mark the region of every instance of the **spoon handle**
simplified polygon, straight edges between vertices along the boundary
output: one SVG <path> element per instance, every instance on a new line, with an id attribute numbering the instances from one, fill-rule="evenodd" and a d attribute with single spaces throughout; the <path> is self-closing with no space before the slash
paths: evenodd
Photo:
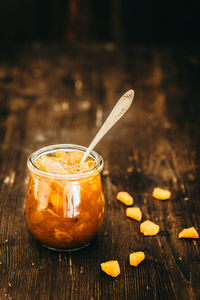
<path id="1" fill-rule="evenodd" d="M 86 159 L 90 153 L 96 145 L 102 138 L 113 126 L 125 113 L 129 108 L 130 107 L 133 100 L 134 95 L 134 91 L 133 90 L 129 90 L 120 98 L 109 115 L 100 129 L 90 144 L 85 153 L 80 163 L 83 163 Z"/>

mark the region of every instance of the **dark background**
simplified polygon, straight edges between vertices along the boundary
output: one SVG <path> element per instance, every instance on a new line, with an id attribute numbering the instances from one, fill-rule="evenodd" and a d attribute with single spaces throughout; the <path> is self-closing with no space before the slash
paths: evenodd
<path id="1" fill-rule="evenodd" d="M 152 1 L 136 0 L 103 0 L 99 1 L 83 0 L 9 0 L 4 1 L 0 0 L 0 41 L 50 40 L 106 41 L 123 42 L 132 42 L 160 44 L 177 43 L 199 43 L 200 39 L 199 28 L 199 3 L 191 1 L 187 2 L 181 1 L 160 1 L 156 0 Z"/>

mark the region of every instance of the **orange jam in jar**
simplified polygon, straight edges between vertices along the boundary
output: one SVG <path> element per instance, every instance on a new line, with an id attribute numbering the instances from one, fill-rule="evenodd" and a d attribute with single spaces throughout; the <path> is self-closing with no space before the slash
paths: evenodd
<path id="1" fill-rule="evenodd" d="M 26 201 L 26 219 L 31 232 L 38 241 L 48 248 L 56 250 L 71 250 L 78 249 L 85 246 L 95 237 L 103 222 L 105 202 L 102 187 L 100 173 L 103 168 L 103 158 L 93 150 L 84 163 L 80 163 L 86 148 L 81 146 L 68 144 L 61 144 L 42 148 L 29 156 L 28 161 L 28 167 L 30 171 L 30 177 Z"/>

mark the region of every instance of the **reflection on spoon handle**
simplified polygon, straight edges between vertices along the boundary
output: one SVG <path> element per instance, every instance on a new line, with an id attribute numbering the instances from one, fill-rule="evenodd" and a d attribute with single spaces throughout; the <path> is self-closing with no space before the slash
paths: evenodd
<path id="1" fill-rule="evenodd" d="M 125 113 L 129 108 L 130 107 L 133 100 L 134 95 L 134 91 L 133 90 L 129 90 L 122 96 L 116 104 L 111 112 L 98 132 L 90 144 L 85 153 L 81 161 L 82 164 L 86 159 L 90 153 L 96 145 L 102 138 L 113 126 Z"/>

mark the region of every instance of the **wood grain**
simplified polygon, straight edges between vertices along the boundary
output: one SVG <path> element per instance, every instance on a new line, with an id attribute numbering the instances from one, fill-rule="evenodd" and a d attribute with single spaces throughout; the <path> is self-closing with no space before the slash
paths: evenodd
<path id="1" fill-rule="evenodd" d="M 198 48 L 140 46 L 136 45 L 128 48 L 118 47 L 114 44 L 65 44 L 67 45 L 33 43 L 25 46 L 15 46 L 0 62 L 0 299 L 68 299 L 90 299 L 173 299 L 196 300 L 200 298 L 200 271 L 199 240 L 178 240 L 178 234 L 183 228 L 193 226 L 200 232 L 200 190 L 199 186 L 200 166 L 199 146 L 200 134 L 198 83 L 200 58 Z M 25 200 L 29 174 L 26 165 L 27 158 L 30 153 L 43 146 L 58 143 L 75 143 L 87 146 L 99 128 L 120 95 L 132 87 L 135 91 L 134 105 L 95 149 L 104 157 L 105 166 L 102 178 L 106 202 L 106 211 L 104 223 L 97 237 L 90 246 L 80 251 L 71 253 L 53 252 L 42 247 L 31 235 L 26 224 L 24 212 Z M 161 231 L 156 237 L 146 237 L 139 233 L 139 223 L 125 217 L 125 206 L 115 199 L 116 193 L 124 189 L 133 195 L 136 205 L 140 207 L 143 213 L 143 220 L 150 219 L 160 225 Z M 118 278 L 110 278 L 100 270 L 100 263 L 112 259 L 118 259 L 122 272 Z M 163 186 L 173 191 L 171 200 L 161 202 L 152 198 L 151 194 L 154 186 Z M 136 268 L 129 266 L 128 255 L 137 250 L 145 251 L 146 260 Z"/>

